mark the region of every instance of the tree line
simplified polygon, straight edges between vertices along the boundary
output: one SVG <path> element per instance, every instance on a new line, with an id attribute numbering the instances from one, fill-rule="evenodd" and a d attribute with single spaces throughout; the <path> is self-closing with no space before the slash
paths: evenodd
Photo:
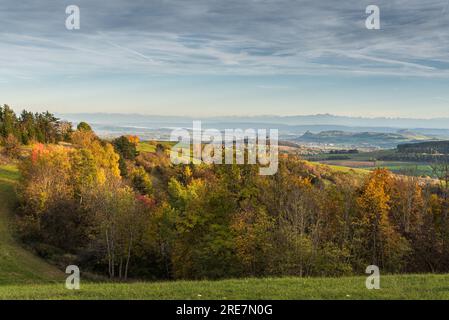
<path id="1" fill-rule="evenodd" d="M 62 265 L 77 264 L 84 270 L 120 279 L 134 278 L 157 279 L 210 279 L 255 276 L 337 276 L 363 273 L 367 265 L 378 265 L 382 272 L 449 272 L 449 189 L 448 182 L 434 183 L 414 177 L 397 176 L 382 168 L 366 175 L 333 170 L 328 167 L 309 163 L 293 155 L 281 155 L 277 175 L 260 177 L 257 165 L 174 165 L 170 163 L 167 146 L 158 144 L 154 152 L 137 152 L 137 137 L 121 137 L 112 141 L 100 140 L 93 131 L 80 128 L 70 135 L 71 146 L 36 145 L 20 166 L 22 178 L 18 190 L 20 206 L 17 216 L 17 226 L 23 240 L 41 255 Z"/>
<path id="2" fill-rule="evenodd" d="M 19 116 L 7 105 L 0 106 L 0 137 L 4 144 L 9 139 L 15 139 L 19 144 L 27 145 L 34 142 L 47 143 L 55 143 L 69 139 L 72 128 L 72 124 L 66 121 L 62 121 L 49 112 L 35 113 L 23 110 Z"/>

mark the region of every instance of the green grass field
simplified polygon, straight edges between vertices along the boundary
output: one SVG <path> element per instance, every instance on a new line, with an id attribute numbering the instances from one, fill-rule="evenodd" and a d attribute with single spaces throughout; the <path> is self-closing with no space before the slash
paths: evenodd
<path id="1" fill-rule="evenodd" d="M 155 152 L 156 148 L 155 144 L 150 143 L 145 141 L 141 142 L 140 141 L 138 145 L 137 146 L 137 150 L 140 152 Z"/>
<path id="2" fill-rule="evenodd" d="M 187 281 L 121 284 L 113 283 L 81 283 L 81 290 L 66 290 L 63 283 L 46 285 L 14 285 L 0 286 L 0 299 L 162 299 L 186 299 L 191 300 L 214 299 L 290 299 L 388 299 L 449 299 L 449 275 L 403 275 L 399 276 L 381 276 L 381 290 L 368 290 L 365 286 L 365 277 L 319 278 L 276 278 L 209 281 Z"/>
<path id="3" fill-rule="evenodd" d="M 170 147 L 175 144 L 173 142 L 165 141 L 141 141 L 137 146 L 137 151 L 142 152 L 149 152 L 151 153 L 156 151 L 156 144 L 158 144 L 158 143 L 166 147 L 166 148 L 170 148 Z"/>
<path id="4" fill-rule="evenodd" d="M 449 299 L 449 275 L 390 275 L 381 277 L 381 290 L 366 290 L 364 277 L 320 278 L 276 278 L 211 281 L 142 282 L 128 283 L 102 283 L 84 282 L 81 276 L 81 290 L 69 290 L 65 288 L 65 275 L 54 267 L 22 248 L 13 236 L 12 214 L 16 201 L 14 189 L 18 178 L 18 172 L 14 166 L 0 166 L 0 299 Z"/>

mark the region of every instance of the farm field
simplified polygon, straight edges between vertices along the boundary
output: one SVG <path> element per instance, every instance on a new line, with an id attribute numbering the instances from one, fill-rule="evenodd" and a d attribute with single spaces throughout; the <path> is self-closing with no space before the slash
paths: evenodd
<path id="1" fill-rule="evenodd" d="M 412 175 L 426 176 L 430 176 L 433 174 L 431 166 L 429 164 L 412 162 L 385 161 L 377 161 L 373 162 L 369 161 L 345 160 L 327 160 L 323 161 L 320 161 L 320 163 L 334 166 L 338 166 L 361 169 L 372 170 L 379 168 L 384 168 L 388 169 L 394 173 L 401 174 L 408 173 L 412 173 Z"/>
<path id="2" fill-rule="evenodd" d="M 394 173 L 418 176 L 432 176 L 433 174 L 432 169 L 429 163 L 422 162 L 400 161 L 381 161 L 376 159 L 394 154 L 396 150 L 380 150 L 378 151 L 368 152 L 364 153 L 335 155 L 329 154 L 322 154 L 304 157 L 310 161 L 316 162 L 332 166 L 338 166 L 359 169 L 373 170 L 379 168 L 386 168 Z"/>

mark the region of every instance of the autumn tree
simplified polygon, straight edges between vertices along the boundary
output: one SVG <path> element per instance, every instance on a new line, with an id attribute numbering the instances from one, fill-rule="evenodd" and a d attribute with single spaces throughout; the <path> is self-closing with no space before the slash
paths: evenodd
<path id="1" fill-rule="evenodd" d="M 9 134 L 6 138 L 3 139 L 3 143 L 4 149 L 2 150 L 4 154 L 8 157 L 13 158 L 18 158 L 20 155 L 21 150 L 21 146 L 19 141 L 13 134 Z"/>
<path id="2" fill-rule="evenodd" d="M 390 210 L 391 189 L 392 179 L 391 175 L 386 169 L 378 169 L 372 173 L 363 187 L 357 200 L 360 220 L 357 223 L 358 230 L 356 235 L 362 239 L 358 254 L 365 258 L 365 263 L 377 265 L 391 271 L 397 271 L 402 269 L 404 256 L 408 254 L 410 249 L 408 241 L 398 233 L 391 221 L 389 214 Z"/>

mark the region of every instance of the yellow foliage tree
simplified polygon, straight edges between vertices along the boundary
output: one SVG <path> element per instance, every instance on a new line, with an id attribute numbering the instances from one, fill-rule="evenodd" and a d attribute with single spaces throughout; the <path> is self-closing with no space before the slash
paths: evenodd
<path id="1" fill-rule="evenodd" d="M 361 216 L 359 221 L 361 234 L 358 234 L 365 240 L 362 242 L 364 247 L 359 250 L 365 253 L 367 263 L 376 265 L 380 267 L 384 267 L 388 270 L 397 270 L 402 267 L 401 263 L 403 256 L 407 254 L 409 250 L 409 246 L 407 240 L 401 236 L 395 229 L 390 220 L 389 214 L 390 210 L 390 196 L 392 181 L 391 173 L 385 169 L 378 169 L 373 172 L 363 187 L 357 201 L 359 212 Z"/>

